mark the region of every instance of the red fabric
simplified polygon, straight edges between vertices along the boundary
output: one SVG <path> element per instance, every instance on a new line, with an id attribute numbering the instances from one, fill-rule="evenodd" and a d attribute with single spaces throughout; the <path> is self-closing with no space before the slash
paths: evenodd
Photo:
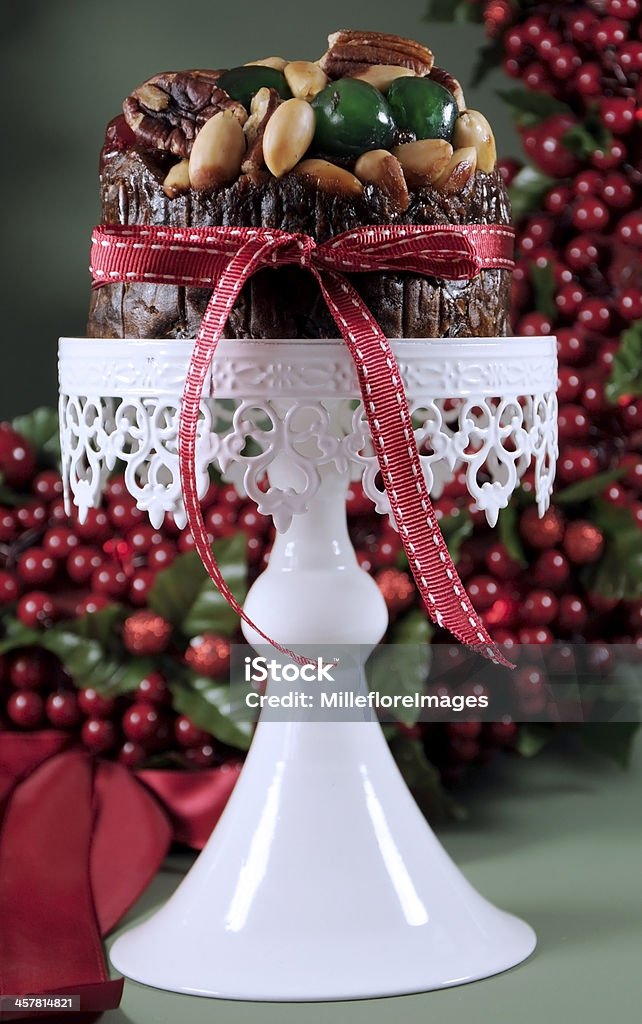
<path id="1" fill-rule="evenodd" d="M 298 265 L 313 272 L 356 366 L 365 409 L 382 476 L 413 576 L 429 616 L 460 640 L 499 664 L 510 665 L 493 643 L 461 583 L 437 523 L 424 480 L 404 389 L 390 344 L 343 271 L 404 270 L 447 279 L 469 279 L 488 267 L 512 268 L 513 231 L 509 227 L 490 225 L 375 226 L 348 231 L 318 246 L 310 236 L 260 228 L 219 228 L 177 229 L 153 227 L 103 225 L 93 231 L 91 271 L 96 287 L 112 281 L 140 281 L 214 288 L 196 339 L 181 403 L 179 435 L 179 460 L 184 501 L 195 544 L 206 570 L 230 605 L 262 638 L 296 661 L 306 661 L 265 634 L 244 612 L 223 579 L 209 544 L 197 493 L 195 454 L 200 401 L 211 362 L 229 315 L 245 282 L 260 268 Z"/>
<path id="2" fill-rule="evenodd" d="M 118 764 L 95 760 L 63 733 L 52 731 L 25 734 L 5 732 L 0 735 L 0 995 L 81 994 L 81 1010 L 99 1012 L 119 1006 L 123 980 L 110 980 L 100 937 L 109 931 L 134 903 L 158 869 L 173 838 L 201 849 L 218 819 L 241 768 L 235 764 L 201 772 L 173 771 L 143 771 L 135 774 Z M 0 1014 L 0 1019 L 21 1019 L 29 1014 Z"/>

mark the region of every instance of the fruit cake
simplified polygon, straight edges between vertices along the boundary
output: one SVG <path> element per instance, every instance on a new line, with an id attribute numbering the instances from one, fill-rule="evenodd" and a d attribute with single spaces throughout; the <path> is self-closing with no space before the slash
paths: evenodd
<path id="1" fill-rule="evenodd" d="M 260 226 L 310 234 L 318 242 L 363 225 L 409 224 L 510 224 L 509 198 L 497 168 L 493 133 L 483 113 L 467 108 L 460 84 L 448 72 L 434 64 L 432 51 L 422 43 L 382 33 L 343 29 L 330 35 L 328 49 L 317 62 L 269 56 L 232 69 L 161 72 L 133 90 L 107 128 L 100 163 L 102 223 L 183 227 Z M 389 338 L 501 337 L 509 332 L 510 271 L 486 268 L 470 281 L 447 281 L 406 272 L 371 272 L 352 275 L 352 281 Z M 338 336 L 313 275 L 297 267 L 259 270 L 245 286 L 226 326 L 226 337 L 300 339 Z M 210 295 L 206 289 L 144 283 L 111 283 L 92 293 L 87 335 L 99 338 L 194 338 Z"/>

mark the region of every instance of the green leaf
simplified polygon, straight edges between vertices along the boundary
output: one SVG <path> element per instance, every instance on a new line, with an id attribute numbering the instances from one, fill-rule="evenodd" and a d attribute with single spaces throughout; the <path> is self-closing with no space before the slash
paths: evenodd
<path id="1" fill-rule="evenodd" d="M 30 413 L 16 418 L 12 424 L 15 430 L 31 443 L 39 455 L 48 456 L 51 461 L 59 462 L 60 457 L 59 424 L 57 412 L 53 409 L 46 407 L 40 407 Z"/>
<path id="2" fill-rule="evenodd" d="M 87 613 L 76 619 L 65 622 L 65 629 L 83 638 L 96 641 L 104 647 L 109 646 L 115 635 L 114 628 L 117 622 L 121 621 L 126 614 L 124 607 L 115 603 L 109 605 L 104 608 L 92 613 Z"/>
<path id="3" fill-rule="evenodd" d="M 20 495 L 7 485 L 4 484 L 4 479 L 2 474 L 0 474 L 0 504 L 10 507 L 17 507 L 24 503 L 24 496 Z"/>
<path id="4" fill-rule="evenodd" d="M 542 723 L 525 723 L 520 726 L 517 739 L 516 748 L 521 755 L 529 758 L 535 756 L 551 742 L 554 736 L 556 731 L 553 725 Z"/>
<path id="5" fill-rule="evenodd" d="M 584 502 L 589 499 L 600 495 L 609 484 L 625 475 L 626 467 L 610 470 L 572 484 L 553 495 L 553 500 L 555 504 L 566 505 Z"/>
<path id="6" fill-rule="evenodd" d="M 624 395 L 642 396 L 642 320 L 637 320 L 621 335 L 619 348 L 614 357 L 609 380 L 605 389 L 607 397 L 611 402 L 615 402 Z"/>
<path id="7" fill-rule="evenodd" d="M 553 267 L 551 262 L 546 261 L 540 266 L 533 262 L 529 266 L 529 273 L 534 291 L 534 308 L 538 311 L 553 319 L 556 313 L 555 297 L 556 287 Z"/>
<path id="8" fill-rule="evenodd" d="M 514 222 L 518 221 L 533 211 L 541 209 L 543 198 L 553 185 L 556 180 L 527 165 L 518 172 L 510 185 L 509 192 L 512 208 Z"/>
<path id="9" fill-rule="evenodd" d="M 572 115 L 571 108 L 566 104 L 543 92 L 534 91 L 519 87 L 515 87 L 505 90 L 498 90 L 499 97 L 512 108 L 517 122 L 521 127 L 536 124 L 549 117 L 562 113 Z"/>
<path id="10" fill-rule="evenodd" d="M 577 731 L 577 735 L 583 745 L 595 752 L 610 759 L 624 769 L 629 765 L 634 739 L 640 723 L 636 722 L 590 722 L 582 724 Z"/>
<path id="11" fill-rule="evenodd" d="M 181 631 L 190 638 L 207 631 L 223 635 L 231 635 L 238 629 L 238 616 L 217 589 L 210 579 L 206 577 L 189 610 L 180 623 Z M 247 592 L 246 539 L 244 533 L 239 533 L 215 542 L 213 548 L 218 564 L 227 583 L 237 600 L 242 604 Z"/>
<path id="12" fill-rule="evenodd" d="M 498 522 L 499 537 L 502 544 L 506 549 L 511 559 L 517 562 L 524 567 L 527 565 L 527 560 L 518 530 L 518 511 L 515 503 L 510 503 L 507 507 L 501 510 L 499 515 Z"/>
<path id="13" fill-rule="evenodd" d="M 472 71 L 470 84 L 473 89 L 477 87 L 487 76 L 492 70 L 500 66 L 503 56 L 503 47 L 501 38 L 498 37 L 490 41 L 479 49 Z"/>
<path id="14" fill-rule="evenodd" d="M 585 125 L 577 124 L 567 130 L 562 136 L 561 141 L 565 148 L 573 154 L 582 159 L 588 159 L 597 150 L 601 148 L 601 145 Z"/>
<path id="15" fill-rule="evenodd" d="M 429 672 L 431 656 L 429 644 L 401 643 L 394 643 L 379 646 L 366 663 L 366 675 L 370 689 L 386 696 L 414 696 L 424 692 Z M 415 706 L 409 707 L 398 706 L 391 712 L 397 720 L 407 725 L 415 724 L 422 710 Z"/>
<path id="16" fill-rule="evenodd" d="M 432 626 L 423 609 L 414 608 L 398 618 L 391 629 L 391 642 L 397 644 L 415 644 L 419 645 L 429 643 L 433 630 Z"/>
<path id="17" fill-rule="evenodd" d="M 428 759 L 420 741 L 398 733 L 389 740 L 391 751 L 402 774 L 424 814 L 433 821 L 446 818 L 462 821 L 467 817 L 465 810 L 444 790 L 439 773 L 435 767 Z"/>
<path id="18" fill-rule="evenodd" d="M 469 537 L 473 531 L 473 525 L 472 520 L 468 512 L 464 508 L 457 514 L 452 514 L 442 518 L 439 525 L 454 563 L 457 563 L 459 558 L 463 541 Z"/>
<path id="19" fill-rule="evenodd" d="M 631 510 L 610 504 L 599 498 L 595 503 L 594 523 L 603 531 L 605 538 L 605 548 L 603 558 L 594 566 L 588 567 L 583 582 L 587 589 L 613 599 L 636 600 L 642 597 L 642 534 Z"/>
<path id="20" fill-rule="evenodd" d="M 253 732 L 251 723 L 235 717 L 237 712 L 230 702 L 230 685 L 190 673 L 185 680 L 174 680 L 169 682 L 175 709 L 220 741 L 241 750 L 248 750 Z"/>
<path id="21" fill-rule="evenodd" d="M 208 631 L 226 635 L 232 634 L 238 628 L 238 617 L 206 574 L 197 552 L 188 552 L 178 557 L 170 567 L 158 575 L 149 595 L 148 603 L 151 608 L 181 630 L 189 638 Z M 216 541 L 212 547 L 221 571 L 237 600 L 243 601 L 247 588 L 246 539 L 242 532 Z"/>

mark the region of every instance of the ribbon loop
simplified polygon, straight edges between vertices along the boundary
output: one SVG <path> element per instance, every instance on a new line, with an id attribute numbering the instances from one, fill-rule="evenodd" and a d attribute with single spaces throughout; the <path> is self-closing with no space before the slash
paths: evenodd
<path id="1" fill-rule="evenodd" d="M 355 364 L 375 450 L 390 503 L 411 570 L 429 616 L 463 642 L 499 664 L 510 665 L 492 641 L 470 601 L 447 550 L 427 492 L 406 396 L 391 346 L 345 273 L 393 269 L 453 280 L 471 279 L 484 268 L 511 269 L 513 232 L 510 227 L 495 225 L 378 225 L 350 230 L 318 246 L 311 236 L 263 228 L 168 228 L 104 225 L 94 230 L 91 269 L 96 286 L 112 282 L 148 281 L 214 289 L 194 344 L 181 404 L 179 428 L 179 461 L 184 502 L 195 545 L 208 573 L 230 605 L 261 638 L 298 663 L 307 661 L 266 635 L 244 612 L 223 578 L 210 547 L 198 497 L 195 462 L 200 403 L 208 370 L 229 316 L 245 282 L 260 268 L 298 265 L 313 272 Z"/>

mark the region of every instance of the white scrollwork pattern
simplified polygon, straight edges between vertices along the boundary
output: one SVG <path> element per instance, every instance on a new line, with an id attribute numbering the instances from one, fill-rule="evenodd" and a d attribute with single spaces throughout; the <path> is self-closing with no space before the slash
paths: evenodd
<path id="1" fill-rule="evenodd" d="M 294 516 L 307 510 L 328 464 L 359 479 L 380 514 L 390 514 L 350 358 L 340 342 L 225 342 L 220 345 L 202 401 L 197 443 L 198 494 L 206 494 L 212 465 L 254 501 L 261 513 L 272 516 L 278 531 L 286 530 Z M 464 468 L 468 490 L 492 526 L 527 471 L 541 514 L 549 504 L 557 456 L 555 339 L 523 339 L 450 339 L 393 343 L 406 388 L 424 474 L 431 494 L 437 498 L 453 474 Z M 169 512 L 182 529 L 186 521 L 180 486 L 177 443 L 180 390 L 191 348 L 190 342 L 152 342 L 63 339 L 60 345 L 60 415 L 65 493 L 84 519 L 88 509 L 98 504 L 109 473 L 120 463 L 129 491 L 157 528 Z"/>

